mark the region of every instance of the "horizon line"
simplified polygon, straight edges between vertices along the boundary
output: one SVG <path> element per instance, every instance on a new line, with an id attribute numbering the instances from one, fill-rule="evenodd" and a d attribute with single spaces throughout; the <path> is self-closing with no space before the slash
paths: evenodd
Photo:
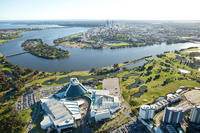
<path id="1" fill-rule="evenodd" d="M 7 19 L 3 19 L 1 20 L 0 21 L 105 21 L 109 20 L 118 21 L 200 21 L 200 20 L 194 19 L 195 20 L 180 19 L 175 20 L 177 19 L 11 19 L 5 20 Z"/>

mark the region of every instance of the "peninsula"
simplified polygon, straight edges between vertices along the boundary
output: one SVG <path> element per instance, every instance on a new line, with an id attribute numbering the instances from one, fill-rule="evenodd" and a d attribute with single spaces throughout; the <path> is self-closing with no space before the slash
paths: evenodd
<path id="1" fill-rule="evenodd" d="M 193 41 L 197 41 L 199 37 L 198 35 L 200 31 L 200 30 L 196 24 L 179 24 L 165 23 L 159 24 L 147 23 L 127 24 L 123 24 L 117 21 L 109 21 L 103 26 L 95 27 L 88 29 L 88 31 L 81 33 L 74 34 L 69 36 L 62 37 L 55 40 L 54 41 L 55 45 L 60 45 L 66 47 L 82 48 L 103 49 L 112 49 L 128 47 L 137 47 L 150 45 L 161 44 L 170 44 L 183 43 Z M 178 31 L 180 32 L 175 32 Z"/>
<path id="2" fill-rule="evenodd" d="M 16 39 L 21 37 L 23 36 L 19 35 L 17 34 L 20 33 L 25 32 L 25 30 L 0 30 L 0 45 L 1 45 L 6 42 Z"/>

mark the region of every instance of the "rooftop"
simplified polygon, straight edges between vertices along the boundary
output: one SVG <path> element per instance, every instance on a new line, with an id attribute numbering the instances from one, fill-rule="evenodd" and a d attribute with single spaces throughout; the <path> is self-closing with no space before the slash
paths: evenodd
<path id="1" fill-rule="evenodd" d="M 154 105 L 143 105 L 139 108 L 144 109 L 153 109 L 154 111 L 155 107 Z"/>
<path id="2" fill-rule="evenodd" d="M 108 90 L 110 94 L 111 95 L 120 97 L 120 88 L 119 79 L 117 78 L 107 78 L 109 79 L 104 79 L 103 82 L 102 86 L 103 90 Z"/>
<path id="3" fill-rule="evenodd" d="M 71 114 L 70 113 L 64 106 L 60 101 L 52 97 L 49 97 L 41 99 L 42 107 L 44 111 L 45 109 L 45 112 L 49 118 L 49 120 L 45 117 L 44 116 L 44 120 L 40 123 L 43 124 L 45 124 L 50 120 L 55 126 L 61 127 L 59 126 L 64 126 L 69 125 L 74 123 L 74 120 Z"/>
<path id="4" fill-rule="evenodd" d="M 167 107 L 168 110 L 171 110 L 177 112 L 182 112 L 183 110 L 183 108 L 171 107 Z"/>
<path id="5" fill-rule="evenodd" d="M 79 105 L 77 101 L 65 101 L 64 104 L 65 107 L 70 111 L 72 115 L 75 119 L 75 120 L 80 119 L 81 119 L 81 115 Z"/>
<path id="6" fill-rule="evenodd" d="M 116 107 L 116 110 L 120 105 L 120 101 L 118 97 L 113 96 L 109 95 L 104 95 L 103 90 L 99 91 L 98 89 L 98 91 L 100 95 L 96 95 L 95 93 L 92 94 L 93 96 L 92 95 L 93 99 L 93 105 L 92 103 L 91 111 L 93 111 L 97 113 L 97 112 L 102 111 L 100 112 L 107 110 L 107 109 L 111 111 L 112 112 L 116 112 L 114 111 Z M 101 92 L 103 93 L 100 93 Z"/>
<path id="7" fill-rule="evenodd" d="M 64 95 L 66 98 L 75 98 L 80 97 L 85 95 L 83 94 L 86 94 L 88 90 L 80 83 L 79 82 L 76 78 L 71 78 L 70 80 L 70 84 L 67 89 Z"/>

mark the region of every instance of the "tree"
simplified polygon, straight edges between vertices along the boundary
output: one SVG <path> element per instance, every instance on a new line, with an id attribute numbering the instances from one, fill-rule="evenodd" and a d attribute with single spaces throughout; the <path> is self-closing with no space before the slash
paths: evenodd
<path id="1" fill-rule="evenodd" d="M 120 66 L 118 64 L 114 64 L 113 66 L 114 68 L 118 68 Z"/>

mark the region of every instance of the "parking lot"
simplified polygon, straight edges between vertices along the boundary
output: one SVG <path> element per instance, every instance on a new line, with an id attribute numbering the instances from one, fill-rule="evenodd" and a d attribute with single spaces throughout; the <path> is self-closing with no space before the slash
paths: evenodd
<path id="1" fill-rule="evenodd" d="M 54 94 L 60 90 L 65 86 L 61 85 L 58 85 L 60 86 L 56 86 L 50 87 L 40 88 L 38 92 L 39 96 L 39 100 L 41 98 L 50 96 Z"/>
<path id="2" fill-rule="evenodd" d="M 62 86 L 58 86 L 50 87 L 41 88 L 38 90 L 26 90 L 24 94 L 24 95 L 21 96 L 15 104 L 16 110 L 19 111 L 27 109 L 32 108 L 34 107 L 35 103 L 37 103 L 40 99 L 41 98 L 53 95 L 54 94 L 60 90 L 62 87 L 63 89 L 63 84 Z"/>
<path id="3" fill-rule="evenodd" d="M 23 110 L 31 108 L 33 108 L 34 104 L 39 100 L 36 98 L 36 91 L 30 90 L 27 91 L 23 94 L 25 95 L 22 95 L 16 103 L 16 110 L 20 111 Z"/>
<path id="4" fill-rule="evenodd" d="M 40 99 L 41 98 L 50 96 L 54 94 L 63 88 L 63 84 L 62 86 L 58 86 L 50 87 L 41 88 L 38 90 L 26 90 L 25 92 L 18 100 L 15 104 L 16 110 L 19 111 L 31 108 L 33 111 L 31 116 L 31 120 L 29 122 L 27 126 L 26 133 L 27 133 L 32 129 L 37 118 L 41 110 L 41 108 L 39 104 L 38 103 L 38 102 Z"/>
<path id="5" fill-rule="evenodd" d="M 109 132 L 111 133 L 146 133 L 146 130 L 144 126 L 139 122 L 134 121 L 130 121 L 130 122 L 125 123 L 119 127 L 116 127 L 118 128 Z"/>

